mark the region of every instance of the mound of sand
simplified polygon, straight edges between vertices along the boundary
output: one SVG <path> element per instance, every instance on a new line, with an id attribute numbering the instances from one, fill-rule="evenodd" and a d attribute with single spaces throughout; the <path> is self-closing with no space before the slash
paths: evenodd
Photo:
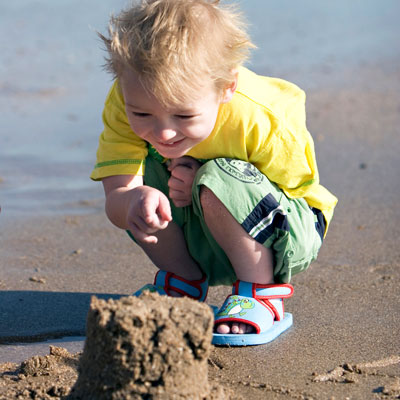
<path id="1" fill-rule="evenodd" d="M 71 399 L 134 399 L 138 398 L 167 399 L 202 399 L 209 395 L 210 391 L 208 380 L 207 361 L 212 347 L 211 343 L 213 320 L 213 314 L 207 305 L 185 298 L 173 298 L 147 293 L 138 298 L 133 297 L 104 301 L 93 297 L 87 319 L 87 337 L 79 366 L 79 377 L 71 393 Z"/>
<path id="2" fill-rule="evenodd" d="M 60 399 L 78 400 L 103 399 L 176 399 L 227 400 L 241 398 L 218 379 L 208 379 L 208 372 L 215 369 L 216 363 L 210 360 L 213 314 L 207 305 L 185 298 L 174 298 L 152 294 L 144 294 L 140 298 L 130 297 L 105 301 L 93 296 L 87 318 L 87 335 L 83 353 L 71 354 L 63 348 L 50 346 L 50 354 L 45 356 L 34 356 L 20 364 L 0 364 L 0 399 L 41 400 Z"/>

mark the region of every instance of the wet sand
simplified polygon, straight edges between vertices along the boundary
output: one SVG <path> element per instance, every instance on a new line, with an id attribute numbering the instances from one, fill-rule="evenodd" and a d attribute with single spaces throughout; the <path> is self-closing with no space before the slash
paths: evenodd
<path id="1" fill-rule="evenodd" d="M 294 278 L 295 296 L 286 302 L 286 309 L 294 314 L 294 327 L 270 345 L 242 348 L 214 348 L 211 353 L 209 367 L 210 379 L 233 389 L 236 394 L 252 399 L 279 398 L 397 398 L 400 375 L 399 353 L 400 343 L 400 317 L 399 296 L 400 270 L 398 184 L 399 159 L 397 152 L 399 147 L 400 101 L 398 94 L 399 70 L 389 73 L 374 69 L 358 71 L 370 85 L 372 74 L 381 74 L 378 87 L 357 86 L 340 90 L 328 89 L 308 93 L 309 127 L 314 132 L 324 132 L 315 138 L 322 179 L 340 199 L 332 225 L 318 259 L 308 271 Z M 54 298 L 62 293 L 91 293 L 126 295 L 152 280 L 155 269 L 125 234 L 112 226 L 100 210 L 92 209 L 93 214 L 14 219 L 2 225 L 0 236 L 2 251 L 0 255 L 1 288 L 3 296 L 15 291 L 20 292 L 21 298 L 31 292 L 43 297 L 42 307 L 55 317 L 71 312 L 67 302 L 54 303 L 45 293 L 54 293 Z M 218 287 L 211 290 L 208 301 L 213 304 L 221 303 L 229 288 Z M 36 306 L 29 303 L 20 324 L 31 323 L 41 325 L 41 321 L 29 321 L 29 309 Z M 15 330 L 16 341 L 20 333 Z M 0 322 L 7 325 L 7 318 Z M 43 314 L 42 319 L 49 323 Z"/>
<path id="2" fill-rule="evenodd" d="M 321 180 L 340 199 L 335 215 L 319 257 L 309 270 L 293 279 L 296 294 L 284 304 L 294 318 L 294 326 L 274 342 L 264 346 L 236 348 L 212 348 L 208 365 L 210 382 L 233 390 L 234 398 L 267 399 L 395 399 L 400 397 L 400 245 L 400 192 L 398 173 L 400 169 L 400 81 L 399 58 L 396 54 L 389 58 L 359 61 L 351 65 L 342 64 L 336 69 L 327 61 L 309 70 L 308 80 L 314 76 L 318 84 L 307 90 L 308 127 L 314 136 Z M 0 361 L 12 361 L 16 364 L 2 364 L 0 371 L 0 399 L 10 398 L 9 393 L 19 393 L 27 399 L 38 385 L 50 399 L 60 397 L 75 383 L 77 363 L 64 361 L 72 358 L 65 353 L 56 360 L 61 365 L 47 375 L 22 377 L 17 364 L 31 355 L 25 348 L 19 349 L 19 354 L 12 353 L 5 341 L 35 340 L 59 336 L 84 334 L 84 322 L 91 293 L 109 297 L 127 295 L 153 279 L 155 268 L 125 234 L 111 225 L 103 214 L 101 196 L 87 196 L 82 189 L 71 202 L 68 211 L 36 216 L 28 213 L 8 215 L 4 206 L 0 219 L 0 324 L 1 330 Z M 220 305 L 230 289 L 219 287 L 210 289 L 208 303 Z M 55 387 L 60 374 L 65 378 L 62 389 Z M 256 72 L 267 73 L 260 62 Z M 37 354 L 46 355 L 48 350 L 42 349 Z"/>

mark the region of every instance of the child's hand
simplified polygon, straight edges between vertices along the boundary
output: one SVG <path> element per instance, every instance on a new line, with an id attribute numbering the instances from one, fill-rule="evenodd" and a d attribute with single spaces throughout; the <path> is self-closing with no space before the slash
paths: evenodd
<path id="1" fill-rule="evenodd" d="M 171 172 L 171 176 L 168 182 L 169 189 L 169 196 L 176 207 L 182 207 L 190 205 L 192 202 L 192 187 L 193 181 L 198 170 L 202 164 L 193 158 L 191 157 L 186 156 L 175 159 L 171 159 L 168 169 Z"/>
<path id="2" fill-rule="evenodd" d="M 132 196 L 127 217 L 127 222 L 128 228 L 136 240 L 147 243 L 157 243 L 158 239 L 152 234 L 167 227 L 169 222 L 172 220 L 170 205 L 168 198 L 163 193 L 156 189 L 148 186 L 139 186 L 132 191 Z"/>

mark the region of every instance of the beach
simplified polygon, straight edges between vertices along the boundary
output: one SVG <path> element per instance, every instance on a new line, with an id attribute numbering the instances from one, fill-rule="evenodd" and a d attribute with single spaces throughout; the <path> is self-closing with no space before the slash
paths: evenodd
<path id="1" fill-rule="evenodd" d="M 397 20 L 400 7 L 396 1 L 337 2 L 324 6 L 308 1 L 295 5 L 286 1 L 279 4 L 252 0 L 252 5 L 240 2 L 251 24 L 250 31 L 258 48 L 248 66 L 258 73 L 290 80 L 304 89 L 307 95 L 307 125 L 314 138 L 321 183 L 340 199 L 332 222 L 318 258 L 307 271 L 293 278 L 294 296 L 285 302 L 285 309 L 293 314 L 294 325 L 275 341 L 264 346 L 212 349 L 208 365 L 210 383 L 232 390 L 233 398 L 269 399 L 400 399 L 400 220 L 398 172 L 400 168 L 400 53 L 397 48 L 400 31 Z M 105 31 L 109 13 L 118 11 L 124 2 L 64 1 L 54 4 L 48 0 L 37 2 L 25 0 L 0 6 L 2 53 L 0 57 L 0 104 L 2 108 L 0 142 L 0 399 L 42 390 L 51 398 L 60 398 L 76 379 L 76 362 L 64 363 L 83 348 L 87 312 L 92 294 L 104 299 L 124 297 L 152 280 L 156 269 L 124 232 L 111 225 L 105 216 L 102 186 L 89 179 L 102 126 L 101 111 L 111 80 L 101 68 L 103 53 L 95 30 Z M 46 356 L 50 345 L 66 348 L 71 356 L 58 356 L 54 374 L 21 378 L 18 374 L 20 363 L 35 355 Z M 212 287 L 207 300 L 208 304 L 221 304 L 231 288 Z M 63 370 L 62 390 L 53 390 Z"/>

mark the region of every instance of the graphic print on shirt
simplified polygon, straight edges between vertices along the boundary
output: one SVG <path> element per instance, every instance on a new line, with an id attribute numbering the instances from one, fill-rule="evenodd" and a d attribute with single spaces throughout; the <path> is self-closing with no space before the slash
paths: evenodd
<path id="1" fill-rule="evenodd" d="M 255 166 L 250 163 L 240 160 L 229 158 L 220 158 L 213 160 L 221 170 L 240 181 L 245 183 L 249 183 L 258 184 L 262 182 L 264 178 L 264 176 Z"/>

